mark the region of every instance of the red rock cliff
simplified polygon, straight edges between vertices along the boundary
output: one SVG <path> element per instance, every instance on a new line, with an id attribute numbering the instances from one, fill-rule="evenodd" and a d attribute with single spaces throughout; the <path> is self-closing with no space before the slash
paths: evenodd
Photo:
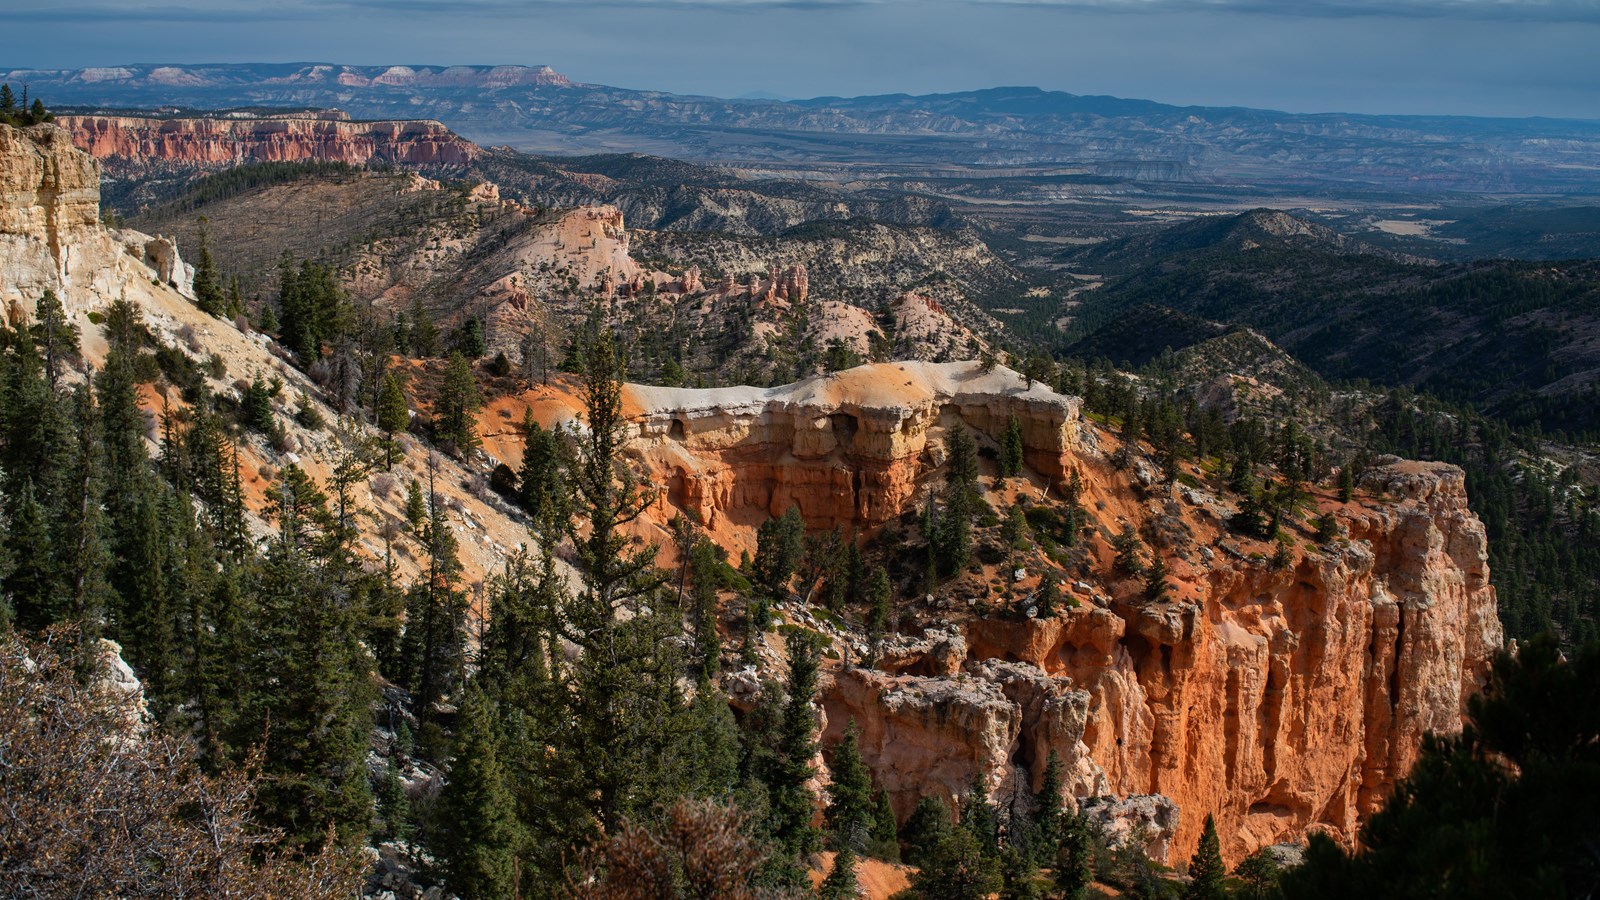
<path id="1" fill-rule="evenodd" d="M 58 117 L 57 124 L 71 132 L 73 142 L 96 157 L 213 166 L 229 166 L 247 162 L 316 160 L 360 164 L 372 161 L 418 164 L 465 164 L 475 157 L 479 149 L 438 122 L 425 120 L 360 122 L 304 117 L 258 118 L 155 118 L 71 115 Z"/>
<path id="2" fill-rule="evenodd" d="M 626 394 L 638 432 L 632 449 L 672 506 L 694 511 L 720 539 L 797 504 L 813 527 L 874 526 L 898 515 L 920 496 L 919 486 L 939 464 L 942 432 L 959 421 L 987 443 L 1018 417 L 1030 467 L 1053 484 L 1077 472 L 1095 535 L 1086 541 L 1087 561 L 1069 585 L 1077 605 L 1051 618 L 1030 619 L 1017 611 L 979 614 L 958 595 L 912 615 L 929 635 L 904 635 L 887 651 L 883 672 L 837 667 L 826 680 L 821 701 L 831 743 L 852 719 L 861 726 L 861 753 L 903 817 L 923 792 L 960 797 L 975 777 L 987 780 L 992 798 L 1033 789 L 1052 750 L 1066 762 L 1072 796 L 1107 799 L 1096 807 L 1116 828 L 1152 827 L 1151 851 L 1176 863 L 1192 852 L 1206 814 L 1215 814 L 1228 860 L 1320 828 L 1347 842 L 1414 762 L 1424 733 L 1458 731 L 1465 698 L 1478 689 L 1501 636 L 1482 523 L 1467 509 L 1463 474 L 1456 467 L 1394 460 L 1368 473 L 1355 503 L 1318 491 L 1312 501 L 1336 518 L 1343 536 L 1320 546 L 1296 526 L 1287 565 L 1272 564 L 1273 546 L 1230 534 L 1231 500 L 1200 488 L 1163 489 L 1138 463 L 1126 471 L 1111 464 L 1116 438 L 1083 419 L 1076 403 L 1001 367 L 985 374 L 976 363 L 869 365 L 782 388 L 695 390 L 629 386 Z M 1109 539 L 1124 524 L 1176 536 L 1159 542 L 1173 578 L 1170 598 L 1149 602 L 1139 581 L 1114 574 Z M 834 637 L 860 659 L 860 638 L 794 608 L 785 614 Z"/>

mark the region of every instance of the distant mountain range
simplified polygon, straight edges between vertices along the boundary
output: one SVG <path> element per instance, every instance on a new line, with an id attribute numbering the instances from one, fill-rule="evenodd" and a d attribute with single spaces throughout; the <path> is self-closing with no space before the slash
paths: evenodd
<path id="1" fill-rule="evenodd" d="M 1241 108 L 1179 107 L 1148 101 L 1010 87 L 927 96 L 891 95 L 787 101 L 761 98 L 721 99 L 575 83 L 546 66 L 350 66 L 326 64 L 185 65 L 132 65 L 63 70 L 16 70 L 0 73 L 0 80 L 26 84 L 53 106 L 116 108 L 278 106 L 338 108 L 361 118 L 433 118 L 475 141 L 543 153 L 633 152 L 764 167 L 865 166 L 934 173 L 978 167 L 1047 168 L 1149 181 L 1250 186 L 1348 195 L 1362 192 L 1600 194 L 1600 121 L 1290 113 Z"/>

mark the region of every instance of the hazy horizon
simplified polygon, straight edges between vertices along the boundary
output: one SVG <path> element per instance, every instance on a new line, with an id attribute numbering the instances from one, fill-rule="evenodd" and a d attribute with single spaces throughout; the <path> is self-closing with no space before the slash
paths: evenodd
<path id="1" fill-rule="evenodd" d="M 1319 0 L 1291 5 L 1255 0 L 936 0 L 616 0 L 597 2 L 485 0 L 449 4 L 438 0 L 285 0 L 266 9 L 244 0 L 182 0 L 136 4 L 57 0 L 47 8 L 0 0 L 0 14 L 31 37 L 0 63 L 8 68 L 66 69 L 147 61 L 176 64 L 314 61 L 356 65 L 546 64 L 579 82 L 722 97 L 764 93 L 794 98 L 937 93 L 1010 86 L 1153 100 L 1176 105 L 1237 106 L 1288 111 L 1600 119 L 1600 4 L 1590 0 Z"/>

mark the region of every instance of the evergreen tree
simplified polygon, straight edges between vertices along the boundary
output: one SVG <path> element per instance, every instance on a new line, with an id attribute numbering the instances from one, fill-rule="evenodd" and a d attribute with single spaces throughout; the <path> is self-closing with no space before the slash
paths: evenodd
<path id="1" fill-rule="evenodd" d="M 841 848 L 865 840 L 872 831 L 876 812 L 870 773 L 861 758 L 858 746 L 859 729 L 852 720 L 834 751 L 829 769 L 831 781 L 828 787 L 829 800 L 825 817 L 834 847 Z M 853 850 L 865 849 L 854 845 Z"/>
<path id="2" fill-rule="evenodd" d="M 530 409 L 524 419 L 524 448 L 518 490 L 520 500 L 537 522 L 561 522 L 566 518 L 565 503 L 567 493 L 562 486 L 563 477 L 562 473 L 564 450 L 560 432 L 554 429 L 546 430 L 533 418 Z"/>
<path id="3" fill-rule="evenodd" d="M 715 678 L 720 671 L 721 659 L 721 637 L 718 626 L 718 589 L 722 584 L 725 565 L 718 553 L 720 548 L 702 534 L 693 542 L 687 562 L 690 585 L 690 607 L 688 613 L 694 629 L 695 649 L 701 676 L 707 680 Z"/>
<path id="4" fill-rule="evenodd" d="M 974 777 L 968 793 L 961 806 L 959 828 L 973 834 L 982 853 L 993 858 L 999 851 L 1000 822 L 996 809 L 990 801 L 985 783 L 979 778 Z"/>
<path id="5" fill-rule="evenodd" d="M 947 575 L 957 573 L 966 568 L 971 550 L 971 531 L 983 502 L 979 493 L 976 446 L 971 436 L 962 425 L 956 425 L 946 438 L 947 459 L 945 481 L 945 514 L 935 527 L 935 541 L 940 572 Z"/>
<path id="6" fill-rule="evenodd" d="M 1114 569 L 1121 574 L 1135 576 L 1145 574 L 1145 565 L 1141 549 L 1142 543 L 1131 525 L 1124 525 L 1121 531 L 1112 539 L 1112 547 L 1115 552 Z"/>
<path id="7" fill-rule="evenodd" d="M 1054 876 L 1057 889 L 1061 892 L 1063 900 L 1085 900 L 1089 895 L 1089 889 L 1094 879 L 1093 861 L 1094 851 L 1089 822 L 1081 812 L 1065 819 L 1060 847 L 1054 861 Z"/>
<path id="8" fill-rule="evenodd" d="M 436 846 L 449 887 L 467 900 L 513 897 L 515 889 L 516 855 L 520 839 L 514 801 L 508 784 L 492 702 L 475 686 L 467 688 L 457 721 L 450 770 L 439 799 L 440 825 Z"/>
<path id="9" fill-rule="evenodd" d="M 950 809 L 938 798 L 931 795 L 924 795 L 918 801 L 901 832 L 906 848 L 904 855 L 906 863 L 920 868 L 928 865 L 933 858 L 934 850 L 945 838 L 952 829 Z"/>
<path id="10" fill-rule="evenodd" d="M 820 643 L 810 631 L 791 635 L 788 644 L 789 673 L 785 702 L 778 725 L 776 754 L 768 780 L 773 837 L 790 857 L 802 857 L 818 849 L 819 835 L 812 824 L 813 800 L 807 784 L 815 773 L 809 764 L 816 751 L 815 734 L 816 716 L 813 703 L 820 663 Z"/>
<path id="11" fill-rule="evenodd" d="M 692 782 L 688 792 L 695 796 L 710 799 L 723 799 L 733 794 L 740 781 L 740 751 L 738 726 L 726 696 L 716 690 L 707 678 L 702 678 L 689 709 L 692 760 L 689 766 Z"/>
<path id="12" fill-rule="evenodd" d="M 38 502 L 31 480 L 24 479 L 19 488 L 8 493 L 7 528 L 4 535 L 5 558 L 12 564 L 0 583 L 10 620 L 24 630 L 37 631 L 61 621 L 65 613 L 65 603 L 57 584 L 49 555 L 38 550 L 50 545 L 45 508 Z"/>
<path id="13" fill-rule="evenodd" d="M 868 658 L 865 665 L 876 666 L 880 660 L 885 631 L 888 622 L 892 588 L 886 569 L 881 565 L 875 567 L 867 591 L 869 607 L 867 616 Z"/>
<path id="14" fill-rule="evenodd" d="M 376 424 L 383 433 L 384 467 L 386 471 L 392 469 L 394 455 L 396 447 L 394 436 L 409 427 L 409 414 L 406 396 L 398 378 L 392 372 L 384 375 L 376 409 Z"/>
<path id="15" fill-rule="evenodd" d="M 486 353 L 486 345 L 483 332 L 482 323 L 475 317 L 469 317 L 454 335 L 452 341 L 453 349 L 470 360 L 481 358 Z"/>
<path id="16" fill-rule="evenodd" d="M 591 346 L 581 388 L 588 428 L 572 446 L 573 461 L 567 467 L 576 510 L 566 528 L 576 547 L 581 586 L 558 618 L 559 633 L 582 650 L 566 675 L 571 729 L 563 739 L 564 752 L 581 765 L 580 792 L 596 824 L 610 834 L 624 818 L 663 808 L 686 791 L 690 781 L 687 731 L 692 725 L 678 683 L 682 661 L 677 648 L 682 619 L 675 610 L 665 611 L 660 589 L 666 577 L 655 567 L 655 545 L 635 549 L 620 528 L 640 516 L 654 500 L 654 493 L 640 488 L 637 476 L 622 457 L 628 424 L 622 409 L 621 374 L 625 368 L 608 331 Z"/>
<path id="17" fill-rule="evenodd" d="M 1171 588 L 1168 582 L 1168 571 L 1164 557 L 1160 552 L 1152 552 L 1151 560 L 1145 571 L 1145 597 L 1152 602 L 1158 602 L 1166 599 L 1170 592 Z"/>
<path id="18" fill-rule="evenodd" d="M 1033 832 L 1040 863 L 1048 862 L 1063 838 L 1065 811 L 1063 803 L 1064 785 L 1064 767 L 1058 753 L 1053 748 L 1049 754 L 1039 789 L 1033 797 L 1032 810 Z"/>
<path id="19" fill-rule="evenodd" d="M 867 848 L 867 855 L 892 863 L 900 860 L 898 834 L 898 828 L 894 811 L 886 791 L 878 790 L 875 796 L 874 818 Z"/>
<path id="20" fill-rule="evenodd" d="M 193 288 L 197 304 L 202 311 L 214 317 L 222 317 L 226 312 L 227 302 L 209 245 L 205 216 L 201 217 L 197 226 L 198 259 L 193 282 Z"/>
<path id="21" fill-rule="evenodd" d="M 1189 873 L 1191 881 L 1184 894 L 1184 900 L 1224 900 L 1228 895 L 1225 879 L 1227 871 L 1222 859 L 1219 840 L 1213 815 L 1207 814 L 1199 844 L 1189 864 Z"/>
<path id="22" fill-rule="evenodd" d="M 276 424 L 271 403 L 271 390 L 261 375 L 257 374 L 246 389 L 242 401 L 242 413 L 245 424 L 252 429 L 262 434 L 273 434 Z"/>
<path id="23" fill-rule="evenodd" d="M 999 869 L 1001 885 L 998 895 L 999 900 L 1042 900 L 1043 896 L 1042 886 L 1038 882 L 1038 871 L 1030 858 L 1013 845 L 1002 847 L 999 858 Z"/>
<path id="24" fill-rule="evenodd" d="M 445 518 L 445 512 L 436 493 L 429 491 L 427 518 L 420 535 L 427 554 L 427 565 L 408 594 L 406 606 L 406 626 L 402 647 L 408 685 L 413 691 L 419 718 L 428 723 L 434 718 L 436 705 L 451 695 L 459 684 L 465 648 L 466 597 L 457 587 L 461 572 L 456 540 Z"/>
<path id="25" fill-rule="evenodd" d="M 1021 473 L 1024 455 L 1023 436 L 1020 421 L 1013 415 L 1008 418 L 1007 430 L 1001 445 L 1000 470 L 1002 477 L 1015 477 Z"/>
<path id="26" fill-rule="evenodd" d="M 405 508 L 406 522 L 414 533 L 421 534 L 423 526 L 428 517 L 427 502 L 419 481 L 412 481 L 408 484 Z"/>
<path id="27" fill-rule="evenodd" d="M 72 423 L 75 439 L 68 464 L 71 479 L 55 524 L 55 536 L 51 543 L 62 578 L 62 605 L 67 617 L 78 623 L 82 637 L 97 636 L 112 602 L 108 580 L 109 557 L 103 504 L 102 443 L 99 414 L 89 385 L 80 385 L 71 394 Z"/>
<path id="28" fill-rule="evenodd" d="M 409 343 L 412 356 L 419 358 L 433 357 L 437 352 L 438 331 L 432 317 L 423 305 L 420 297 L 414 300 L 410 316 Z"/>
<path id="29" fill-rule="evenodd" d="M 842 844 L 835 857 L 829 873 L 818 888 L 818 897 L 822 900 L 852 900 L 860 896 L 860 886 L 855 872 L 857 854 L 847 841 Z"/>
<path id="30" fill-rule="evenodd" d="M 53 391 L 58 385 L 59 379 L 68 359 L 77 355 L 79 334 L 76 327 L 69 322 L 59 298 L 50 290 L 46 288 L 36 306 L 35 317 L 36 322 L 31 328 L 33 339 L 38 346 L 47 383 Z"/>
<path id="31" fill-rule="evenodd" d="M 277 684 L 273 690 L 256 693 L 250 700 L 248 719 L 255 734 L 267 736 L 263 757 L 265 781 L 259 802 L 264 820 L 284 829 L 294 843 L 309 848 L 321 841 L 331 826 L 342 843 L 353 843 L 366 835 L 373 809 L 366 768 L 372 684 L 368 659 L 362 649 L 347 595 L 313 566 L 307 552 L 287 538 L 272 545 L 256 576 L 252 590 L 260 605 L 260 619 L 253 625 L 259 644 L 248 674 L 253 685 Z"/>
<path id="32" fill-rule="evenodd" d="M 949 830 L 923 858 L 922 867 L 912 878 L 911 891 L 920 900 L 984 900 L 1003 886 L 997 860 L 992 852 L 987 852 L 973 832 L 966 827 Z"/>
<path id="33" fill-rule="evenodd" d="M 755 577 L 770 598 L 779 599 L 786 597 L 788 585 L 802 558 L 804 548 L 805 524 L 798 507 L 792 506 L 780 518 L 766 520 L 758 529 L 756 554 L 754 559 Z"/>
<path id="34" fill-rule="evenodd" d="M 436 436 L 457 454 L 468 453 L 479 445 L 475 414 L 482 404 L 482 398 L 467 359 L 458 352 L 452 351 L 437 393 L 434 427 Z"/>

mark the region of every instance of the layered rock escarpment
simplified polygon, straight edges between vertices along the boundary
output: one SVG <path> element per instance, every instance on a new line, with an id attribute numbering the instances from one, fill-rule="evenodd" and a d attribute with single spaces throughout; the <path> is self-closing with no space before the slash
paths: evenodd
<path id="1" fill-rule="evenodd" d="M 56 122 L 71 133 L 74 144 L 97 158 L 214 168 L 246 163 L 312 160 L 360 165 L 370 161 L 425 165 L 463 165 L 471 162 L 480 150 L 438 122 L 426 120 L 360 122 L 324 117 L 290 116 L 235 118 L 167 118 L 99 115 L 63 115 Z"/>
<path id="2" fill-rule="evenodd" d="M 915 772 L 929 780 L 922 789 L 958 797 L 974 777 L 984 779 L 993 797 L 1035 787 L 1051 750 L 1067 764 L 1069 792 L 1080 798 L 1156 795 L 1170 800 L 1182 812 L 1170 835 L 1174 861 L 1192 851 L 1205 815 L 1214 814 L 1230 862 L 1257 848 L 1323 830 L 1347 842 L 1415 762 L 1424 734 L 1458 731 L 1466 698 L 1482 686 L 1489 660 L 1502 642 L 1482 523 L 1467 509 L 1462 472 L 1448 465 L 1396 461 L 1367 474 L 1363 485 L 1386 499 L 1348 507 L 1321 499 L 1339 520 L 1349 539 L 1300 554 L 1282 570 L 1217 533 L 1206 565 L 1177 569 L 1176 601 L 1157 603 L 1079 582 L 1083 603 L 1052 618 L 968 618 L 957 637 L 935 641 L 922 653 L 888 655 L 889 674 L 850 670 L 837 673 L 824 702 L 833 732 L 848 718 L 862 723 L 867 760 L 877 773 Z M 1032 672 L 1029 696 L 1017 696 L 1016 667 Z M 954 754 L 934 749 L 948 740 L 965 748 Z M 994 660 L 1015 667 L 1003 675 Z"/>
<path id="3" fill-rule="evenodd" d="M 919 620 L 935 629 L 922 639 L 901 638 L 886 650 L 880 670 L 836 666 L 823 681 L 824 740 L 835 741 L 851 720 L 860 727 L 862 754 L 901 816 L 926 792 L 960 798 L 978 778 L 997 799 L 1034 789 L 1052 751 L 1065 763 L 1069 793 L 1130 833 L 1143 831 L 1151 852 L 1177 862 L 1192 852 L 1206 814 L 1216 815 L 1228 861 L 1319 829 L 1347 842 L 1414 763 L 1425 733 L 1458 731 L 1465 700 L 1483 684 L 1489 660 L 1502 643 L 1483 525 L 1467 508 L 1463 473 L 1450 465 L 1389 460 L 1367 473 L 1355 503 L 1315 490 L 1312 502 L 1337 520 L 1342 537 L 1319 546 L 1297 531 L 1287 565 L 1273 565 L 1274 546 L 1233 535 L 1225 526 L 1233 503 L 1200 488 L 1165 490 L 1113 465 L 1115 438 L 1082 418 L 1077 403 L 999 367 L 985 374 L 976 363 L 871 365 L 781 388 L 694 390 L 628 386 L 625 395 L 637 433 L 631 449 L 673 509 L 691 510 L 719 537 L 797 505 L 811 526 L 871 529 L 914 505 L 940 457 L 943 432 L 960 422 L 985 441 L 1001 435 L 1013 415 L 1022 427 L 1029 467 L 1055 484 L 1076 473 L 1095 534 L 1085 540 L 1086 561 L 1067 585 L 1073 601 L 1055 616 L 1030 618 L 1019 608 L 981 614 L 958 597 Z M 1124 524 L 1187 534 L 1163 550 L 1172 574 L 1170 600 L 1149 601 L 1139 582 L 1113 573 L 1109 537 Z"/>
<path id="4" fill-rule="evenodd" d="M 74 148 L 67 133 L 53 124 L 18 128 L 0 125 L 0 299 L 8 320 L 14 325 L 29 319 L 40 296 L 48 289 L 60 297 L 70 312 L 86 312 L 94 306 L 127 294 L 128 284 L 156 280 L 186 291 L 192 277 L 171 240 L 126 230 L 111 232 L 99 224 L 99 170 L 94 159 Z"/>
<path id="5" fill-rule="evenodd" d="M 796 505 L 812 527 L 876 525 L 900 514 L 915 497 L 919 480 L 941 462 L 942 444 L 929 436 L 960 422 L 986 440 L 1001 439 L 1012 416 L 1021 423 L 1027 458 L 1036 470 L 1053 478 L 1064 475 L 1080 439 L 1078 403 L 999 366 L 985 373 L 977 362 L 951 363 L 902 362 L 868 365 L 774 389 L 742 387 L 703 390 L 629 386 L 625 396 L 639 431 L 633 450 L 656 477 L 670 504 L 691 511 L 713 531 L 743 510 L 776 516 Z"/>

